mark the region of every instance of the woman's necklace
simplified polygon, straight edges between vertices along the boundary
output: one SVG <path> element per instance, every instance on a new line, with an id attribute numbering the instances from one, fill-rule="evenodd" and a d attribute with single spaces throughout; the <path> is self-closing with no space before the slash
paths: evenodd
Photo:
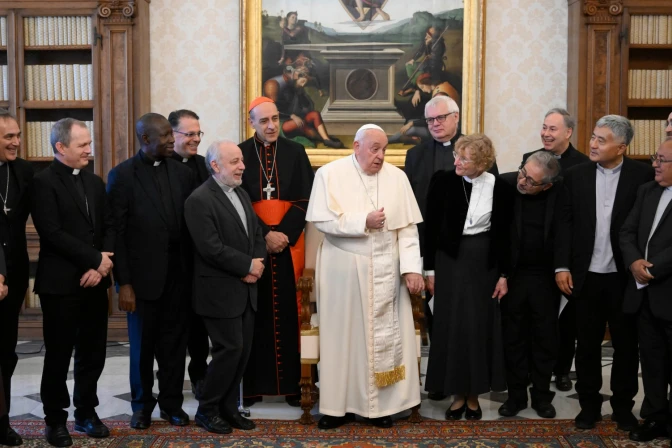
<path id="1" fill-rule="evenodd" d="M 482 195 L 482 189 L 481 189 L 475 206 L 471 213 L 471 217 L 468 216 L 469 224 L 469 225 L 473 225 L 473 219 L 474 215 L 479 203 L 480 203 L 480 199 Z M 470 201 L 467 195 L 464 177 L 462 177 L 462 182 L 465 199 L 468 205 L 468 211 L 470 206 Z M 473 190 L 473 183 L 472 185 L 472 192 Z"/>

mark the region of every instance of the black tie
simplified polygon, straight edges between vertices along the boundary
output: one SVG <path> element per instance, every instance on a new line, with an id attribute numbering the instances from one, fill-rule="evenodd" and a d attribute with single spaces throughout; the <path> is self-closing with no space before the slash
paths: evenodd
<path id="1" fill-rule="evenodd" d="M 78 175 L 74 175 L 75 183 L 76 187 L 81 199 L 85 203 L 87 214 L 89 214 L 88 200 L 87 199 L 81 175 L 77 174 Z"/>

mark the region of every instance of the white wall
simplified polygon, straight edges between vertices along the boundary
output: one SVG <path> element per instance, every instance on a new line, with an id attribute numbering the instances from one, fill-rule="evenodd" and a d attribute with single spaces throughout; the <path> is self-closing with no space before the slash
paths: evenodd
<path id="1" fill-rule="evenodd" d="M 238 0 L 154 0 L 150 4 L 151 103 L 153 111 L 167 116 L 173 110 L 184 108 L 194 110 L 200 117 L 201 130 L 205 133 L 198 152 L 205 153 L 210 142 L 218 138 L 225 138 L 239 142 L 239 110 L 240 52 L 239 39 L 240 13 Z"/>
<path id="2" fill-rule="evenodd" d="M 485 99 L 485 131 L 493 140 L 498 151 L 498 163 L 502 172 L 516 169 L 523 153 L 540 147 L 539 131 L 545 111 L 552 107 L 566 107 L 567 0 L 487 0 Z M 176 108 L 193 108 L 201 117 L 202 129 L 206 134 L 199 150 L 203 153 L 210 142 L 218 136 L 239 141 L 239 96 L 240 50 L 239 33 L 240 19 L 239 0 L 155 0 L 150 5 L 152 110 L 166 115 Z"/>
<path id="3" fill-rule="evenodd" d="M 486 32 L 485 91 L 484 131 L 492 139 L 498 154 L 497 158 L 500 172 L 515 170 L 521 159 L 521 154 L 541 147 L 539 133 L 545 112 L 552 107 L 566 107 L 567 87 L 567 0 L 487 0 Z"/>

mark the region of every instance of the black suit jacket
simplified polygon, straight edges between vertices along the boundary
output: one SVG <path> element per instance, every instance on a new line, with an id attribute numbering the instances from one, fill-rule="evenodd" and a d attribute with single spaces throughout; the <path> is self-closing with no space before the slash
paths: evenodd
<path id="1" fill-rule="evenodd" d="M 110 170 L 108 177 L 107 190 L 115 221 L 116 235 L 114 267 L 115 281 L 120 285 L 132 285 L 137 299 L 156 300 L 162 295 L 167 275 L 182 275 L 176 272 L 169 272 L 169 258 L 171 235 L 159 193 L 151 176 L 144 167 L 139 153 Z M 183 275 L 189 275 L 189 241 L 183 217 L 184 202 L 193 189 L 194 181 L 192 171 L 181 163 L 171 159 L 165 159 L 175 213 L 178 219 L 180 235 L 172 239 L 179 239 L 184 271 Z"/>
<path id="2" fill-rule="evenodd" d="M 568 148 L 561 156 L 559 160 L 560 165 L 563 172 L 567 170 L 576 165 L 584 163 L 590 162 L 589 157 L 575 149 L 571 143 L 570 143 Z M 529 152 L 524 154 L 522 160 L 521 165 L 525 163 L 528 157 L 533 153 L 546 150 L 542 148 L 535 151 Z"/>
<path id="3" fill-rule="evenodd" d="M 510 242 L 511 246 L 511 268 L 512 274 L 514 274 L 518 264 L 520 256 L 522 228 L 522 209 L 523 195 L 517 192 L 516 188 L 518 172 L 511 172 L 500 175 L 499 177 L 514 188 L 513 217 L 511 224 Z M 553 260 L 553 253 L 555 246 L 555 218 L 557 211 L 561 205 L 562 179 L 558 179 L 549 190 L 546 191 L 547 195 L 545 211 L 544 226 L 544 250 L 546 255 L 549 260 Z"/>
<path id="4" fill-rule="evenodd" d="M 577 165 L 569 169 L 564 175 L 564 188 L 562 209 L 558 216 L 555 258 L 555 268 L 569 268 L 573 279 L 574 287 L 572 297 L 579 297 L 589 268 L 594 248 L 596 225 L 596 163 L 591 162 Z M 634 204 L 639 186 L 653 179 L 653 169 L 649 165 L 624 157 L 623 165 L 616 191 L 610 227 L 610 239 L 615 262 L 619 273 L 625 278 L 625 272 L 622 255 L 619 245 L 619 232 Z"/>
<path id="5" fill-rule="evenodd" d="M 428 207 L 426 219 L 427 227 L 423 244 L 425 255 L 423 260 L 424 270 L 434 270 L 436 251 L 442 250 L 453 258 L 457 257 L 463 230 L 468 210 L 468 205 L 465 199 L 461 176 L 456 175 L 455 171 L 439 171 L 433 175 L 428 195 Z M 501 274 L 510 274 L 510 250 L 508 238 L 512 213 L 513 195 L 510 185 L 497 176 L 494 184 L 490 234 L 492 235 L 488 262 L 491 268 L 497 266 Z"/>
<path id="6" fill-rule="evenodd" d="M 0 218 L 8 229 L 8 234 L 3 234 L 1 243 L 4 250 L 6 266 L 11 277 L 12 287 L 26 290 L 28 286 L 29 270 L 29 262 L 26 238 L 26 224 L 32 204 L 32 186 L 34 174 L 34 169 L 31 163 L 19 158 L 7 163 L 17 180 L 19 186 L 17 194 L 18 200 L 6 216 L 0 211 Z"/>
<path id="7" fill-rule="evenodd" d="M 35 284 L 35 292 L 39 294 L 68 295 L 77 293 L 80 289 L 79 283 L 83 274 L 90 269 L 97 269 L 100 265 L 102 258 L 101 252 L 114 252 L 115 233 L 113 219 L 102 179 L 90 172 L 82 170 L 80 174 L 86 194 L 89 212 L 87 213 L 86 204 L 78 192 L 70 169 L 55 160 L 50 166 L 35 175 L 32 215 L 34 224 L 40 237 L 40 251 Z M 101 280 L 98 287 L 106 288 L 111 284 L 109 275 Z"/>
<path id="8" fill-rule="evenodd" d="M 193 192 L 186 202 L 185 207 L 186 222 L 194 243 L 194 269 L 193 304 L 195 312 L 200 315 L 216 318 L 231 318 L 241 316 L 246 308 L 248 299 L 255 312 L 257 307 L 257 285 L 243 282 L 242 278 L 248 274 L 253 258 L 266 258 L 266 246 L 262 231 L 248 195 L 240 186 L 234 190 L 240 199 L 245 211 L 248 232 L 246 233 L 240 216 L 227 196 L 212 177 Z"/>
<path id="9" fill-rule="evenodd" d="M 200 185 L 208 179 L 210 175 L 207 169 L 204 156 L 197 154 L 193 156 L 188 162 L 183 162 L 183 157 L 178 154 L 177 152 L 173 152 L 173 157 L 177 162 L 182 163 L 191 169 L 194 174 L 194 178 L 195 182 L 194 188 Z M 193 167 L 190 165 L 193 164 Z"/>
<path id="10" fill-rule="evenodd" d="M 434 173 L 442 169 L 442 167 L 435 167 L 435 161 L 436 155 L 435 140 L 432 140 L 419 144 L 408 150 L 406 154 L 404 170 L 408 178 L 423 217 L 426 221 L 427 202 L 427 198 L 430 182 Z M 418 224 L 420 241 L 424 240 L 425 222 Z M 454 148 L 457 141 L 462 135 L 459 131 L 451 140 L 451 148 Z M 496 176 L 499 174 L 496 162 L 488 172 Z M 451 150 L 449 157 L 450 160 L 454 161 Z M 454 171 L 454 166 L 450 163 L 452 168 L 446 171 Z"/>
<path id="11" fill-rule="evenodd" d="M 645 258 L 646 248 L 648 240 L 648 261 L 654 265 L 648 270 L 654 278 L 645 289 L 640 290 L 636 288 L 634 277 L 629 274 L 624 303 L 624 313 L 636 313 L 639 309 L 646 290 L 652 313 L 657 317 L 668 321 L 672 320 L 672 253 L 672 201 L 668 204 L 650 240 L 649 236 L 660 199 L 664 189 L 656 182 L 652 181 L 641 186 L 638 192 L 636 202 L 620 232 L 620 244 L 626 269 L 636 260 Z"/>

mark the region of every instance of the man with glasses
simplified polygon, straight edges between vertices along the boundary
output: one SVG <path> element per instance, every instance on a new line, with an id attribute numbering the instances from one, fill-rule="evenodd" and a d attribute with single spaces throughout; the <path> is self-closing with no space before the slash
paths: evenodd
<path id="1" fill-rule="evenodd" d="M 422 215 L 426 214 L 427 204 L 426 200 L 430 181 L 436 171 L 453 171 L 455 158 L 453 154 L 454 145 L 462 134 L 459 131 L 459 108 L 456 102 L 450 97 L 439 95 L 430 100 L 425 107 L 425 117 L 432 140 L 415 146 L 407 151 L 404 170 L 409 180 Z M 432 313 L 428 304 L 429 298 L 425 303 L 425 314 L 428 331 L 431 338 L 432 322 Z M 433 400 L 442 400 L 446 396 L 429 391 L 429 398 Z M 424 234 L 425 224 L 421 222 L 418 226 L 420 241 L 424 241 Z M 495 175 L 499 174 L 496 161 L 489 172 Z"/>
<path id="2" fill-rule="evenodd" d="M 647 442 L 661 436 L 670 437 L 672 428 L 672 416 L 668 394 L 672 364 L 672 307 L 669 300 L 672 295 L 672 265 L 670 256 L 672 247 L 672 135 L 660 145 L 657 154 L 651 157 L 655 173 L 655 180 L 640 187 L 635 204 L 620 232 L 620 241 L 624 262 L 632 274 L 625 292 L 624 310 L 629 313 L 637 313 L 637 322 L 643 383 L 645 396 L 640 415 L 645 419 L 644 425 L 630 432 L 630 440 Z M 672 124 L 667 128 L 672 132 Z"/>
<path id="3" fill-rule="evenodd" d="M 589 157 L 574 148 L 570 142 L 575 126 L 575 121 L 565 109 L 559 108 L 553 108 L 546 113 L 540 133 L 542 148 L 523 155 L 523 165 L 530 155 L 540 151 L 548 151 L 559 161 L 561 170 L 565 171 L 577 164 L 589 162 Z M 576 343 L 576 322 L 574 302 L 569 301 L 565 306 L 560 316 L 559 323 L 559 346 L 558 355 L 554 370 L 556 388 L 561 391 L 568 391 L 572 389 L 572 382 L 569 375 L 573 362 Z"/>
<path id="4" fill-rule="evenodd" d="M 198 154 L 198 147 L 204 134 L 200 129 L 199 116 L 191 110 L 182 109 L 171 112 L 167 118 L 173 130 L 173 136 L 175 140 L 172 158 L 190 168 L 194 176 L 194 187 L 198 187 L 209 178 L 204 157 Z M 201 317 L 192 311 L 192 317 L 190 323 L 188 343 L 187 347 L 190 358 L 188 369 L 192 393 L 198 398 L 201 386 L 207 370 L 207 358 L 209 354 L 209 342 L 207 333 Z M 191 298 L 191 288 L 187 287 L 185 293 Z"/>
<path id="5" fill-rule="evenodd" d="M 576 384 L 581 410 L 575 419 L 575 426 L 580 429 L 591 429 L 602 419 L 601 412 L 603 398 L 600 392 L 602 385 L 602 343 L 608 322 L 614 351 L 611 373 L 611 405 L 613 410 L 612 419 L 622 431 L 636 429 L 638 422 L 632 412 L 634 397 L 638 390 L 638 351 L 635 319 L 623 313 L 623 292 L 626 285 L 627 275 L 617 235 L 636 200 L 637 188 L 653 178 L 653 171 L 650 166 L 630 159 L 624 155 L 634 133 L 628 118 L 616 115 L 607 115 L 597 121 L 590 142 L 590 163 L 578 164 L 564 173 L 565 188 L 562 207 L 557 225 L 555 256 L 556 283 L 565 296 L 576 304 L 577 340 L 576 364 L 577 380 Z"/>
<path id="6" fill-rule="evenodd" d="M 557 330 L 559 295 L 554 279 L 553 255 L 555 238 L 553 224 L 554 217 L 562 187 L 559 177 L 560 165 L 550 152 L 541 151 L 532 154 L 517 172 L 505 173 L 500 177 L 516 188 L 514 218 L 511 227 L 511 276 L 509 280 L 509 293 L 501 300 L 504 345 L 508 390 L 508 399 L 499 409 L 499 414 L 508 417 L 514 416 L 527 407 L 528 398 L 526 388 L 528 381 L 528 372 L 531 372 L 532 384 L 530 391 L 532 407 L 541 418 L 553 418 L 557 414 L 551 402 L 555 394 L 549 388 L 557 351 Z"/>

